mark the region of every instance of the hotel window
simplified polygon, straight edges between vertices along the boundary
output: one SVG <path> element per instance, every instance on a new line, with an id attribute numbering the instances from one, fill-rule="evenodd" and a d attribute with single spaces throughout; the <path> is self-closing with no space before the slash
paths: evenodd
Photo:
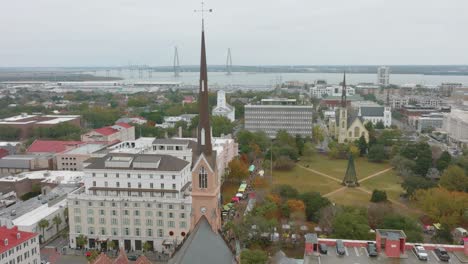
<path id="1" fill-rule="evenodd" d="M 103 227 L 101 227 L 101 235 L 106 235 L 106 229 Z"/>
<path id="2" fill-rule="evenodd" d="M 172 179 L 175 180 L 176 176 L 174 175 L 172 175 Z"/>
<path id="3" fill-rule="evenodd" d="M 81 217 L 80 216 L 76 216 L 74 217 L 75 223 L 80 223 L 81 221 Z"/>
<path id="4" fill-rule="evenodd" d="M 130 178 L 130 174 L 127 174 L 127 178 Z"/>
<path id="5" fill-rule="evenodd" d="M 92 235 L 93 233 L 94 235 L 94 228 L 93 227 L 89 227 L 88 229 L 88 233 Z"/>
<path id="6" fill-rule="evenodd" d="M 173 228 L 175 227 L 175 222 L 173 221 L 168 221 L 168 227 Z"/>
<path id="7" fill-rule="evenodd" d="M 146 206 L 147 208 L 151 208 L 151 203 L 147 203 Z"/>
<path id="8" fill-rule="evenodd" d="M 157 220 L 157 226 L 163 226 L 163 220 Z"/>
<path id="9" fill-rule="evenodd" d="M 118 224 L 118 220 L 116 218 L 112 218 L 111 223 L 113 225 L 117 225 Z"/>
<path id="10" fill-rule="evenodd" d="M 158 237 L 163 237 L 163 229 L 158 229 Z"/>
<path id="11" fill-rule="evenodd" d="M 93 181 L 93 187 L 96 187 L 96 181 Z"/>
<path id="12" fill-rule="evenodd" d="M 120 187 L 120 182 L 116 182 L 116 187 Z"/>
<path id="13" fill-rule="evenodd" d="M 147 236 L 151 237 L 152 235 L 153 237 L 152 229 L 147 229 Z"/>
<path id="14" fill-rule="evenodd" d="M 100 211 L 100 215 L 105 215 L 105 211 L 101 209 Z"/>
<path id="15" fill-rule="evenodd" d="M 186 228 L 186 222 L 180 222 L 179 225 L 180 228 Z"/>
<path id="16" fill-rule="evenodd" d="M 140 183 L 138 183 L 138 188 L 142 188 L 142 184 Z"/>
<path id="17" fill-rule="evenodd" d="M 135 216 L 139 216 L 140 214 L 139 215 L 139 210 L 135 210 L 134 213 Z"/>
<path id="18" fill-rule="evenodd" d="M 94 210 L 92 209 L 87 209 L 87 214 L 89 215 L 93 215 L 94 214 Z"/>
<path id="19" fill-rule="evenodd" d="M 87 223 L 90 224 L 94 224 L 94 218 L 92 217 L 88 217 L 87 219 Z"/>
<path id="20" fill-rule="evenodd" d="M 128 210 L 124 210 L 124 215 L 129 215 L 129 211 Z"/>
<path id="21" fill-rule="evenodd" d="M 161 186 L 161 189 L 164 189 L 164 184 L 162 182 L 160 186 Z"/>
<path id="22" fill-rule="evenodd" d="M 126 225 L 130 225 L 130 219 L 128 218 L 124 218 L 123 220 L 123 224 Z"/>
<path id="23" fill-rule="evenodd" d="M 118 234 L 117 228 L 112 228 L 112 234 L 113 236 L 117 236 Z"/>
<path id="24" fill-rule="evenodd" d="M 180 218 L 185 218 L 185 213 L 181 213 L 180 216 Z"/>
<path id="25" fill-rule="evenodd" d="M 135 234 L 136 236 L 140 236 L 140 228 L 135 228 Z"/>
<path id="26" fill-rule="evenodd" d="M 176 190 L 174 189 L 176 189 L 176 184 L 172 184 L 172 189 Z"/>
<path id="27" fill-rule="evenodd" d="M 104 177 L 107 177 L 107 173 L 104 173 Z"/>
<path id="28" fill-rule="evenodd" d="M 124 228 L 124 234 L 128 236 L 129 234 L 130 236 L 129 228 Z"/>
<path id="29" fill-rule="evenodd" d="M 151 189 L 155 187 L 154 186 L 153 183 L 150 183 L 150 187 Z"/>
<path id="30" fill-rule="evenodd" d="M 171 212 L 169 212 L 168 215 L 169 218 L 174 218 L 174 214 Z"/>
<path id="31" fill-rule="evenodd" d="M 100 218 L 99 221 L 100 224 L 105 224 L 105 219 L 104 218 Z"/>
<path id="32" fill-rule="evenodd" d="M 160 179 L 164 179 L 164 175 L 160 175 Z"/>
<path id="33" fill-rule="evenodd" d="M 138 177 L 140 180 L 141 178 L 141 174 L 138 174 L 137 178 Z"/>
<path id="34" fill-rule="evenodd" d="M 153 224 L 153 223 L 152 219 L 147 219 L 146 222 L 147 227 L 148 226 L 152 226 Z"/>
<path id="35" fill-rule="evenodd" d="M 116 178 L 119 178 L 119 173 L 116 173 Z"/>
<path id="36" fill-rule="evenodd" d="M 137 218 L 138 219 L 134 219 L 134 223 L 136 226 L 140 226 L 141 224 L 141 220 Z"/>
<path id="37" fill-rule="evenodd" d="M 127 184 L 128 189 L 129 188 L 131 188 L 131 183 L 129 181 Z"/>
<path id="38" fill-rule="evenodd" d="M 94 173 L 92 173 L 92 177 L 95 177 L 97 175 Z"/>

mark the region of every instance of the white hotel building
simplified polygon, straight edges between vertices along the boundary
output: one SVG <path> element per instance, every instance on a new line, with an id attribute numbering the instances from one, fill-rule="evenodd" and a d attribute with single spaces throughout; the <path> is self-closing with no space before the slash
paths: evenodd
<path id="1" fill-rule="evenodd" d="M 191 224 L 190 219 L 192 201 L 191 196 L 191 184 L 192 178 L 191 169 L 193 145 L 197 143 L 191 139 L 182 138 L 174 139 L 159 139 L 144 138 L 133 141 L 126 141 L 109 148 L 110 153 L 86 160 L 84 171 L 84 187 L 68 195 L 70 235 L 70 247 L 77 248 L 76 237 L 83 235 L 88 238 L 86 248 L 97 248 L 106 247 L 106 240 L 112 240 L 117 247 L 122 247 L 128 250 L 142 250 L 144 242 L 148 242 L 155 250 L 172 249 L 176 244 L 180 243 L 189 230 Z M 216 151 L 218 174 L 223 175 L 228 163 L 237 155 L 238 147 L 234 140 L 229 138 L 213 138 L 213 150 Z"/>
<path id="2" fill-rule="evenodd" d="M 142 250 L 145 242 L 149 243 L 154 250 L 161 251 L 165 248 L 172 248 L 187 234 L 190 227 L 191 198 L 189 190 L 191 182 L 191 173 L 190 162 L 167 155 L 147 154 L 112 153 L 100 158 L 93 158 L 91 162 L 85 169 L 85 182 L 84 187 L 68 195 L 70 230 L 70 247 L 77 248 L 76 239 L 79 235 L 87 236 L 87 243 L 86 248 L 99 248 L 106 247 L 106 241 L 110 240 L 114 241 L 116 247 L 122 247 L 128 250 Z"/>

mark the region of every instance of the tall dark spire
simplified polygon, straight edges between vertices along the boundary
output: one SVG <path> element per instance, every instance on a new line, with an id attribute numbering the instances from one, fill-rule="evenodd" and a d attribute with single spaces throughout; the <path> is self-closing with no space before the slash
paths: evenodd
<path id="1" fill-rule="evenodd" d="M 208 93 L 208 76 L 207 72 L 206 51 L 205 45 L 204 22 L 202 18 L 202 27 L 201 50 L 200 77 L 199 97 L 198 101 L 199 107 L 199 120 L 197 138 L 198 146 L 197 150 L 199 154 L 211 155 L 212 151 L 211 136 L 211 129 L 209 116 Z"/>
<path id="2" fill-rule="evenodd" d="M 389 93 L 389 89 L 387 89 L 386 105 L 388 108 L 390 105 L 390 100 Z"/>
<path id="3" fill-rule="evenodd" d="M 342 184 L 348 187 L 354 187 L 359 186 L 359 184 L 356 173 L 355 168 L 354 160 L 352 154 L 349 154 L 349 158 L 347 167 L 344 178 Z"/>
<path id="4" fill-rule="evenodd" d="M 341 105 L 342 107 L 346 107 L 347 106 L 347 102 L 345 101 L 347 101 L 346 96 L 347 92 L 346 89 L 346 72 L 344 72 L 344 75 L 342 84 L 342 88 Z"/>

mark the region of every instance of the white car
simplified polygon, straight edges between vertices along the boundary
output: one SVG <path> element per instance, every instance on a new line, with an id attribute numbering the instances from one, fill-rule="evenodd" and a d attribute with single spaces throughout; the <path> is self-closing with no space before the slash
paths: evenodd
<path id="1" fill-rule="evenodd" d="M 415 244 L 412 249 L 414 253 L 420 261 L 421 260 L 427 261 L 428 259 L 428 255 L 424 247 L 418 244 Z"/>

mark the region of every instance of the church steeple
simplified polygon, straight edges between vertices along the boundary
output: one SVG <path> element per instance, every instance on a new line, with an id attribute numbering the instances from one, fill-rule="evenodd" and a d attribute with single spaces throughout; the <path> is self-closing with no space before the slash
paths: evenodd
<path id="1" fill-rule="evenodd" d="M 347 96 L 346 85 L 346 72 L 344 72 L 343 80 L 342 85 L 342 89 L 341 102 L 341 106 L 343 107 L 347 107 L 347 101 L 346 94 Z"/>
<path id="2" fill-rule="evenodd" d="M 204 26 L 204 22 L 202 19 L 202 27 L 201 50 L 200 77 L 199 84 L 199 97 L 198 101 L 199 105 L 199 120 L 197 137 L 198 147 L 197 146 L 198 155 L 203 154 L 208 156 L 212 154 L 211 133 L 211 129 L 209 116 L 208 93 L 208 80 L 207 67 L 206 56 L 205 39 Z"/>

